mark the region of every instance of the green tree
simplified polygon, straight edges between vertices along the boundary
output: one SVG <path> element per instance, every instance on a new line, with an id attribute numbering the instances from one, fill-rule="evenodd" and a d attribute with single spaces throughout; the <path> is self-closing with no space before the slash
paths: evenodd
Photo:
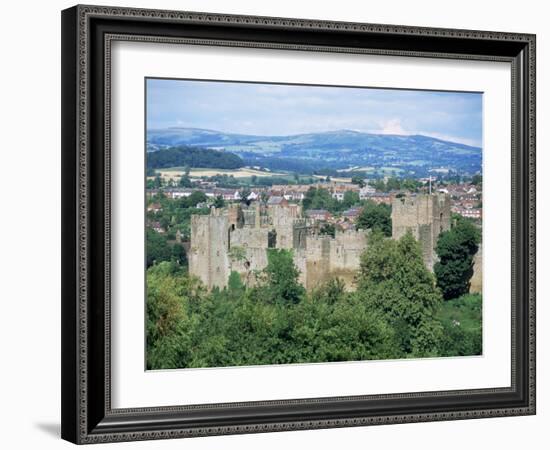
<path id="1" fill-rule="evenodd" d="M 246 205 L 250 204 L 250 200 L 248 200 L 248 196 L 251 194 L 251 190 L 249 188 L 245 187 L 246 188 L 242 188 L 239 192 L 239 195 L 241 202 L 248 204 Z"/>
<path id="2" fill-rule="evenodd" d="M 386 184 L 386 188 L 388 191 L 397 190 L 401 189 L 401 182 L 399 178 L 394 177 L 390 177 L 387 181 Z"/>
<path id="3" fill-rule="evenodd" d="M 351 179 L 351 183 L 358 185 L 361 189 L 362 188 L 365 186 L 365 183 L 362 177 L 357 176 L 353 176 Z"/>
<path id="4" fill-rule="evenodd" d="M 164 369 L 186 367 L 191 363 L 193 346 L 192 339 L 197 322 L 189 312 L 189 302 L 194 301 L 190 297 L 202 296 L 200 288 L 195 281 L 189 279 L 180 272 L 175 272 L 171 264 L 166 261 L 147 270 L 147 320 L 146 327 L 147 365 L 148 369 Z"/>
<path id="5" fill-rule="evenodd" d="M 343 198 L 343 205 L 345 208 L 349 208 L 359 203 L 360 202 L 360 198 L 358 193 L 353 191 L 347 190 L 349 191 L 345 191 Z"/>
<path id="6" fill-rule="evenodd" d="M 300 272 L 294 264 L 292 251 L 282 249 L 268 249 L 268 264 L 264 270 L 267 280 L 267 290 L 272 301 L 277 302 L 294 304 L 299 302 L 305 291 L 303 287 L 298 280 Z"/>
<path id="7" fill-rule="evenodd" d="M 391 206 L 382 203 L 378 204 L 370 200 L 368 200 L 357 218 L 356 225 L 358 229 L 368 229 L 381 232 L 386 236 L 391 236 L 392 232 L 391 211 Z"/>
<path id="8" fill-rule="evenodd" d="M 376 191 L 381 192 L 386 192 L 387 190 L 386 184 L 385 183 L 383 179 L 377 179 L 370 182 L 370 185 L 374 187 Z"/>
<path id="9" fill-rule="evenodd" d="M 332 223 L 324 223 L 320 228 L 319 233 L 322 234 L 328 235 L 334 237 L 335 237 L 336 229 L 334 224 Z"/>
<path id="10" fill-rule="evenodd" d="M 161 168 L 180 167 L 184 166 L 184 172 L 189 176 L 189 167 L 204 167 L 222 169 L 235 169 L 243 166 L 244 162 L 238 155 L 228 152 L 206 148 L 190 147 L 181 146 L 167 148 L 152 152 L 147 152 L 147 167 L 157 169 Z"/>
<path id="11" fill-rule="evenodd" d="M 245 286 L 243 282 L 239 273 L 235 271 L 231 271 L 228 280 L 228 284 L 227 289 L 229 293 L 230 299 L 234 301 L 240 298 L 244 294 L 245 290 Z"/>
<path id="12" fill-rule="evenodd" d="M 167 242 L 166 238 L 151 228 L 146 229 L 147 252 L 146 261 L 147 267 L 152 266 L 156 262 L 166 261 L 170 261 L 172 255 L 171 250 Z"/>
<path id="13" fill-rule="evenodd" d="M 147 267 L 149 267 L 156 263 L 159 263 L 163 261 L 172 261 L 179 265 L 187 265 L 187 259 L 185 251 L 182 245 L 177 243 L 169 243 L 167 238 L 150 228 L 146 228 L 146 234 L 147 250 L 146 261 Z"/>
<path id="14" fill-rule="evenodd" d="M 213 203 L 213 206 L 217 208 L 221 208 L 225 207 L 226 203 L 222 196 L 221 195 L 217 195 Z"/>
<path id="15" fill-rule="evenodd" d="M 162 187 L 163 183 L 160 174 L 157 173 L 154 179 L 153 186 L 154 184 L 154 187 L 158 189 L 158 188 Z"/>
<path id="16" fill-rule="evenodd" d="M 357 295 L 373 309 L 383 315 L 396 332 L 399 350 L 403 356 L 421 357 L 426 356 L 437 356 L 439 352 L 438 346 L 442 337 L 442 328 L 436 316 L 442 301 L 441 293 L 436 286 L 433 275 L 425 266 L 419 244 L 409 232 L 399 240 L 387 239 L 380 233 L 372 233 L 369 243 L 361 258 Z"/>
<path id="17" fill-rule="evenodd" d="M 417 192 L 422 183 L 414 179 L 406 179 L 401 182 L 401 189 L 403 189 L 410 192 Z"/>
<path id="18" fill-rule="evenodd" d="M 183 174 L 180 178 L 178 184 L 181 187 L 185 187 L 187 188 L 192 187 L 192 183 L 188 175 Z"/>
<path id="19" fill-rule="evenodd" d="M 470 280 L 473 274 L 473 260 L 478 249 L 481 237 L 480 230 L 467 219 L 459 218 L 451 229 L 440 234 L 436 246 L 436 250 L 439 260 L 434 266 L 434 272 L 436 276 L 438 286 L 441 290 L 445 299 L 449 299 L 456 298 L 469 292 L 470 284 Z"/>
<path id="20" fill-rule="evenodd" d="M 472 178 L 471 182 L 473 185 L 480 186 L 482 183 L 482 175 L 480 174 L 475 174 Z"/>
<path id="21" fill-rule="evenodd" d="M 444 330 L 441 346 L 441 356 L 460 356 L 481 355 L 482 351 L 482 298 L 480 294 L 468 294 L 458 298 L 444 302 L 438 316 Z"/>
<path id="22" fill-rule="evenodd" d="M 313 209 L 325 209 L 332 212 L 335 212 L 341 209 L 340 203 L 332 197 L 330 193 L 327 189 L 321 188 L 310 187 L 306 193 L 302 202 L 304 210 Z"/>
<path id="23" fill-rule="evenodd" d="M 345 283 L 339 278 L 331 278 L 323 284 L 317 289 L 312 293 L 312 297 L 317 301 L 325 302 L 332 305 L 340 301 L 344 300 L 345 295 Z"/>
<path id="24" fill-rule="evenodd" d="M 204 192 L 200 191 L 193 191 L 189 197 L 187 197 L 186 202 L 187 207 L 195 207 L 198 205 L 196 204 L 207 202 L 208 198 Z"/>

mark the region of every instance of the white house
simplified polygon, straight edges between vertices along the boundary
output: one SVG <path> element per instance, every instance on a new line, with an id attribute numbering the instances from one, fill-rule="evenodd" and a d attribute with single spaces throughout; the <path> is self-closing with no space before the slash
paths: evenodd
<path id="1" fill-rule="evenodd" d="M 373 186 L 367 185 L 363 186 L 365 187 L 360 188 L 359 192 L 359 196 L 361 200 L 362 200 L 366 199 L 369 195 L 373 194 L 377 191 L 376 190 Z"/>

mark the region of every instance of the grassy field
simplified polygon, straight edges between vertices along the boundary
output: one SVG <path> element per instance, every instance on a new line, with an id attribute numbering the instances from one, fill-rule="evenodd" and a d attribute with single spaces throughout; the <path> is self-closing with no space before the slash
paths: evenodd
<path id="1" fill-rule="evenodd" d="M 237 179 L 244 181 L 254 176 L 259 178 L 274 177 L 284 178 L 290 181 L 294 181 L 294 174 L 287 172 L 270 172 L 262 171 L 249 167 L 244 167 L 237 169 L 224 169 L 202 168 L 192 168 L 189 173 L 190 178 L 194 178 L 209 177 L 217 175 L 223 175 L 232 176 Z M 169 168 L 156 169 L 155 173 L 159 174 L 165 181 L 172 179 L 177 182 L 185 172 L 185 167 L 171 167 Z M 312 179 L 325 180 L 326 176 L 322 175 L 312 175 L 310 176 L 300 175 L 300 182 L 308 182 L 305 180 Z M 339 176 L 341 177 L 330 177 L 332 181 L 336 182 L 347 183 L 351 183 L 351 177 Z M 152 180 L 155 177 L 147 177 Z"/>
<path id="2" fill-rule="evenodd" d="M 351 178 L 341 177 L 330 177 L 330 180 L 335 182 L 346 183 L 351 183 Z M 326 176 L 318 175 L 313 175 L 313 177 L 321 180 L 325 180 L 326 178 Z"/>
<path id="3" fill-rule="evenodd" d="M 247 167 L 244 167 L 239 169 L 222 169 L 200 168 L 194 168 L 190 170 L 189 177 L 194 178 L 209 177 L 217 175 L 225 175 L 232 176 L 236 178 L 249 178 L 254 175 L 258 177 L 266 177 L 279 176 L 283 177 L 288 175 L 287 173 L 277 172 L 266 172 Z M 164 179 L 179 179 L 184 173 L 184 167 L 174 167 L 170 168 L 157 169 L 156 172 Z"/>

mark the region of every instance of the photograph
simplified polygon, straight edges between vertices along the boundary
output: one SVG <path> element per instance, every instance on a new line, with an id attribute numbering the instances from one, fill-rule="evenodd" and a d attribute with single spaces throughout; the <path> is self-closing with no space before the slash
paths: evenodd
<path id="1" fill-rule="evenodd" d="M 146 321 L 145 326 L 146 370 L 204 368 L 430 358 L 474 357 L 483 355 L 482 322 L 483 92 L 420 90 L 358 86 L 335 86 L 147 77 L 144 82 L 145 133 L 145 219 Z"/>
<path id="2" fill-rule="evenodd" d="M 61 114 L 46 114 L 35 125 L 52 133 L 55 117 L 60 123 L 60 161 L 35 146 L 44 161 L 60 163 L 60 220 L 43 222 L 45 226 L 61 225 L 61 265 L 46 264 L 61 295 L 61 308 L 44 307 L 37 320 L 54 333 L 61 358 L 38 352 L 56 365 L 49 373 L 61 393 L 61 438 L 75 444 L 130 442 L 204 437 L 262 448 L 333 446 L 366 439 L 389 448 L 420 443 L 424 449 L 447 441 L 450 434 L 465 438 L 451 441 L 460 449 L 480 443 L 516 449 L 538 440 L 544 417 L 537 416 L 537 340 L 542 328 L 537 326 L 537 192 L 536 177 L 538 48 L 546 30 L 542 14 L 495 14 L 493 6 L 457 7 L 440 22 L 436 2 L 427 9 L 400 0 L 402 8 L 371 4 L 367 10 L 315 3 L 285 10 L 280 1 L 270 9 L 253 1 L 249 10 L 223 4 L 140 6 L 63 5 L 60 31 L 49 22 L 43 37 L 54 34 L 60 51 L 61 83 L 50 80 L 47 105 L 59 105 Z M 25 119 L 6 148 L 14 149 L 31 128 Z M 11 265 L 27 268 L 29 252 L 21 252 L 19 239 L 12 239 L 22 262 Z M 24 150 L 7 152 L 22 158 L 16 169 L 35 159 Z M 40 364 L 32 357 L 24 368 L 32 375 Z M 23 359 L 28 360 L 29 351 L 12 345 Z M 27 272 L 12 298 L 19 299 Z M 21 89 L 7 89 L 21 103 Z M 52 209 L 51 202 L 35 202 L 38 208 Z M 17 71 L 22 87 L 33 85 Z M 61 281 L 50 272 L 60 268 Z"/>

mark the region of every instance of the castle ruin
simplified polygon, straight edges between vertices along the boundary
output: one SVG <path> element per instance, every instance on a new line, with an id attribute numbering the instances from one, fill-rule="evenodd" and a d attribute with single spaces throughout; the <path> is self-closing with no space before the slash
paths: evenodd
<path id="1" fill-rule="evenodd" d="M 209 289 L 226 287 L 231 271 L 238 272 L 245 284 L 252 285 L 256 282 L 258 273 L 268 265 L 267 254 L 270 248 L 292 250 L 295 265 L 300 270 L 300 281 L 305 288 L 310 290 L 331 278 L 337 277 L 343 280 L 347 289 L 353 289 L 356 275 L 360 265 L 360 257 L 367 246 L 367 232 L 363 230 L 336 231 L 334 237 L 319 232 L 319 221 L 303 218 L 300 205 L 287 203 L 262 205 L 256 201 L 252 206 L 231 205 L 222 209 L 212 208 L 210 215 L 192 215 L 191 220 L 191 240 L 188 258 L 190 274 L 198 277 Z M 439 234 L 443 231 L 450 229 L 450 199 L 446 194 L 412 196 L 394 199 L 392 210 L 392 238 L 398 239 L 410 231 L 420 243 L 425 264 L 431 270 L 436 259 L 435 248 Z"/>
<path id="2" fill-rule="evenodd" d="M 450 197 L 445 194 L 428 195 L 408 196 L 394 199 L 392 205 L 392 239 L 398 239 L 410 231 L 420 244 L 424 261 L 427 266 L 431 271 L 436 260 L 436 255 L 435 250 L 439 234 L 450 229 L 451 206 Z"/>
<path id="3" fill-rule="evenodd" d="M 343 280 L 348 288 L 352 287 L 355 274 L 359 267 L 360 256 L 367 244 L 366 232 L 360 230 L 336 231 L 335 237 L 320 234 L 315 221 L 302 218 L 301 207 L 295 204 L 261 206 L 257 203 L 252 207 L 232 206 L 222 209 L 212 209 L 210 215 L 192 215 L 191 220 L 191 242 L 189 254 L 189 273 L 196 276 L 210 289 L 214 287 L 222 288 L 226 286 L 230 273 L 235 270 L 246 284 L 251 285 L 255 283 L 257 274 L 267 266 L 267 251 L 272 248 L 292 250 L 295 264 L 300 271 L 300 281 L 307 289 L 311 289 L 331 277 L 337 276 Z"/>

